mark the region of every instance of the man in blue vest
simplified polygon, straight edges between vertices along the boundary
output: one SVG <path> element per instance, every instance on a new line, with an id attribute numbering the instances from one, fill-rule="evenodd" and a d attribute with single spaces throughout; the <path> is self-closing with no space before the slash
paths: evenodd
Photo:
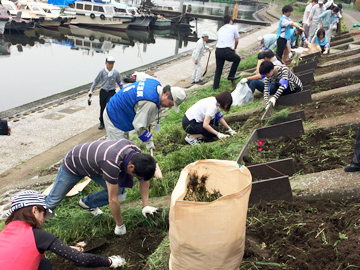
<path id="1" fill-rule="evenodd" d="M 105 110 L 103 115 L 105 127 L 109 140 L 129 139 L 129 131 L 135 130 L 139 138 L 146 143 L 146 148 L 149 150 L 155 148 L 152 137 L 152 135 L 148 129 L 152 121 L 157 117 L 159 125 L 159 114 L 161 106 L 170 108 L 174 106 L 175 113 L 179 113 L 179 105 L 183 102 L 186 97 L 184 90 L 178 87 L 171 87 L 167 85 L 163 88 L 158 80 L 150 78 L 145 79 L 129 85 L 118 92 L 111 98 Z M 155 129 L 160 128 L 158 125 Z"/>
<path id="2" fill-rule="evenodd" d="M 290 38 L 292 33 L 291 34 L 291 29 L 293 26 L 300 29 L 304 32 L 304 29 L 298 25 L 289 18 L 293 10 L 292 6 L 290 5 L 285 5 L 282 9 L 283 16 L 280 19 L 278 28 L 277 33 L 277 56 L 283 60 L 284 64 L 286 60 L 289 52 L 287 50 L 287 42 Z M 284 52 L 285 49 L 285 54 Z"/>

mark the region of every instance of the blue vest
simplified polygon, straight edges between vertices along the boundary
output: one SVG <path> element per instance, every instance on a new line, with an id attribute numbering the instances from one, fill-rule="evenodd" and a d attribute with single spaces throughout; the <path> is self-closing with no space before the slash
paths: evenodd
<path id="1" fill-rule="evenodd" d="M 277 38 L 279 38 L 282 31 L 280 30 L 282 29 L 281 24 L 283 19 L 291 20 L 289 18 L 282 16 L 280 19 L 278 28 L 277 33 Z M 291 33 L 291 25 L 290 25 L 285 28 L 285 39 L 288 40 L 290 39 Z"/>
<path id="2" fill-rule="evenodd" d="M 319 38 L 316 36 L 315 39 L 315 44 L 317 44 L 321 46 L 325 46 L 328 42 L 328 38 L 325 34 L 325 38 L 323 42 L 320 42 Z"/>
<path id="3" fill-rule="evenodd" d="M 293 43 L 298 39 L 298 36 L 295 35 L 295 30 L 297 29 L 293 28 L 295 29 L 290 29 L 291 34 L 290 37 L 290 46 L 294 44 Z"/>
<path id="4" fill-rule="evenodd" d="M 125 132 L 135 129 L 132 123 L 135 117 L 134 107 L 137 102 L 143 100 L 147 100 L 155 103 L 160 110 L 160 103 L 159 96 L 157 92 L 157 86 L 161 85 L 160 82 L 154 79 L 145 79 L 145 80 L 136 82 L 129 85 L 116 93 L 109 101 L 107 105 L 107 112 L 114 126 Z"/>

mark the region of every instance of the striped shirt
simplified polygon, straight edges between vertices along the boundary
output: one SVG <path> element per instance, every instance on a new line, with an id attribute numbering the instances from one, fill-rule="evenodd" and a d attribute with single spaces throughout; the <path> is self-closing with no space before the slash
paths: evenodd
<path id="1" fill-rule="evenodd" d="M 287 80 L 291 91 L 301 91 L 303 90 L 303 86 L 301 80 L 295 75 L 285 66 L 275 66 L 273 75 L 271 78 L 267 78 L 267 76 L 264 80 L 264 100 L 266 104 L 268 104 L 269 96 L 269 81 L 271 80 L 270 84 L 271 83 L 279 83 L 280 79 L 284 79 Z M 277 100 L 281 95 L 285 89 L 283 85 L 281 85 L 277 90 L 275 94 L 274 95 Z"/>
<path id="2" fill-rule="evenodd" d="M 140 148 L 132 142 L 125 139 L 119 140 L 107 140 L 90 142 L 76 146 L 68 152 L 64 159 L 65 168 L 72 174 L 91 177 L 92 176 L 102 176 L 104 180 L 111 184 L 119 184 L 121 187 L 126 176 L 125 187 L 132 188 L 133 182 L 133 177 L 127 174 L 125 176 L 125 170 L 126 162 L 130 160 L 135 153 L 141 153 Z"/>

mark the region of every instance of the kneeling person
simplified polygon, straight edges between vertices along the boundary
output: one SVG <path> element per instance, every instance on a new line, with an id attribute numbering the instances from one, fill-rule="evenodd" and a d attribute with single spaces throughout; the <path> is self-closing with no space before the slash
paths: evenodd
<path id="1" fill-rule="evenodd" d="M 228 92 L 223 92 L 218 94 L 214 97 L 210 97 L 202 99 L 197 102 L 191 107 L 187 110 L 182 120 L 182 126 L 184 130 L 188 133 L 185 139 L 189 144 L 194 145 L 198 145 L 198 139 L 201 139 L 215 137 L 222 139 L 229 137 L 229 135 L 226 135 L 219 132 L 218 122 L 219 122 L 226 128 L 228 133 L 232 136 L 237 133 L 229 127 L 219 109 L 220 108 L 228 112 L 232 103 L 232 95 Z"/>
<path id="2" fill-rule="evenodd" d="M 328 54 L 329 52 L 330 47 L 329 43 L 329 39 L 328 38 L 325 34 L 325 30 L 321 28 L 321 29 L 318 30 L 316 36 L 315 35 L 311 43 L 317 44 L 320 46 L 323 54 Z"/>
<path id="3" fill-rule="evenodd" d="M 295 75 L 285 66 L 275 66 L 272 62 L 268 61 L 264 61 L 260 66 L 259 70 L 261 75 L 265 76 L 264 83 L 264 100 L 267 106 L 271 103 L 275 107 L 276 100 L 282 95 L 287 95 L 292 93 L 299 92 L 303 90 L 303 86 L 301 80 Z M 269 95 L 273 95 L 274 96 L 269 99 Z M 271 80 L 271 86 L 269 85 Z"/>
<path id="4" fill-rule="evenodd" d="M 126 196 L 125 188 L 133 188 L 133 177 L 139 178 L 141 198 L 143 203 L 142 213 L 146 218 L 146 214 L 152 214 L 158 210 L 154 207 L 149 206 L 149 181 L 153 176 L 155 172 L 156 164 L 155 160 L 150 155 L 142 154 L 140 148 L 132 142 L 125 139 L 117 141 L 98 141 L 90 142 L 76 146 L 68 152 L 63 161 L 58 173 L 52 189 L 49 195 L 45 198 L 46 204 L 49 209 L 54 209 L 71 189 L 82 179 L 87 176 L 105 189 L 80 199 L 79 204 L 82 208 L 89 210 L 92 215 L 98 215 L 103 213 L 98 207 L 109 204 L 110 210 L 116 222 L 115 234 L 122 235 L 126 233 L 126 228 L 121 213 L 119 201 L 125 200 Z"/>

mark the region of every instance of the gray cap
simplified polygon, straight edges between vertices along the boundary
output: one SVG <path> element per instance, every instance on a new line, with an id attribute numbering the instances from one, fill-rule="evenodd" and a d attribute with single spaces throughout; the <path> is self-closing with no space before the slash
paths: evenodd
<path id="1" fill-rule="evenodd" d="M 186 95 L 183 89 L 179 87 L 171 87 L 171 89 L 170 91 L 173 98 L 174 104 L 174 110 L 177 114 L 179 111 L 179 105 L 185 100 L 186 96 Z"/>

